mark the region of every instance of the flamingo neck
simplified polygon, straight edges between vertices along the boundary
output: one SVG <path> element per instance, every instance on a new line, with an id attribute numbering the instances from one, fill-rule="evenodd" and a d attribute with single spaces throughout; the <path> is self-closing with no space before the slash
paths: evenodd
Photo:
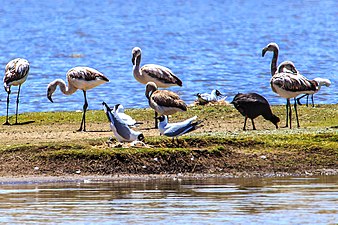
<path id="1" fill-rule="evenodd" d="M 276 73 L 277 69 L 277 64 L 278 56 L 279 52 L 278 54 L 278 50 L 277 48 L 273 50 L 273 57 L 271 63 L 271 74 L 272 76 Z"/>
<path id="2" fill-rule="evenodd" d="M 141 72 L 140 69 L 141 55 L 140 55 L 135 58 L 135 65 L 133 67 L 133 72 L 135 79 L 139 82 L 143 84 L 146 84 L 147 82 L 144 78 L 144 77 Z"/>
<path id="3" fill-rule="evenodd" d="M 53 82 L 52 86 L 59 86 L 62 93 L 66 95 L 70 95 L 74 93 L 75 91 L 76 93 L 77 88 L 76 88 L 72 85 L 70 83 L 68 87 L 67 87 L 65 82 L 61 79 L 58 79 Z"/>

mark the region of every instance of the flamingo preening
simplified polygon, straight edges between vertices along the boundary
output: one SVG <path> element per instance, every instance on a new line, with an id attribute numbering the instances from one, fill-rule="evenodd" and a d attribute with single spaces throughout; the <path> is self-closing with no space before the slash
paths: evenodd
<path id="1" fill-rule="evenodd" d="M 180 98 L 177 94 L 171 91 L 167 90 L 158 90 L 156 84 L 153 82 L 148 82 L 146 86 L 146 89 L 145 94 L 148 100 L 149 104 L 149 106 L 155 110 L 155 128 L 159 127 L 158 126 L 157 121 L 158 116 L 157 112 L 161 115 L 170 115 L 180 111 L 187 111 L 187 107 L 186 103 L 182 100 Z"/>

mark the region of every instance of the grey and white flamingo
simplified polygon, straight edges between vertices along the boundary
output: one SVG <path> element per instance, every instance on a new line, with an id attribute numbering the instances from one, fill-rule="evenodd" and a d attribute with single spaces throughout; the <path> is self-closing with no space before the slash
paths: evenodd
<path id="1" fill-rule="evenodd" d="M 68 81 L 68 88 L 65 82 L 61 79 L 57 79 L 48 84 L 47 91 L 47 98 L 53 103 L 52 95 L 55 91 L 57 86 L 59 86 L 62 93 L 66 95 L 71 95 L 79 89 L 83 91 L 84 97 L 83 113 L 80 127 L 78 131 L 86 131 L 86 127 L 85 118 L 86 112 L 88 105 L 86 94 L 87 90 L 91 89 L 95 87 L 104 83 L 109 82 L 109 79 L 100 72 L 92 68 L 86 67 L 74 67 L 67 72 L 66 77 Z"/>
<path id="2" fill-rule="evenodd" d="M 171 91 L 167 90 L 158 90 L 157 85 L 153 82 L 148 82 L 146 86 L 145 94 L 148 100 L 149 106 L 153 109 L 155 110 L 155 128 L 157 128 L 157 122 L 158 114 L 163 115 L 170 115 L 180 111 L 187 111 L 187 106 L 185 102 L 175 93 Z"/>
<path id="3" fill-rule="evenodd" d="M 6 121 L 3 125 L 8 125 L 10 124 L 8 118 L 9 98 L 11 91 L 11 86 L 19 86 L 18 91 L 16 103 L 16 117 L 15 124 L 18 124 L 17 120 L 18 114 L 19 97 L 20 93 L 21 86 L 26 80 L 28 76 L 29 70 L 29 64 L 27 60 L 22 58 L 17 58 L 12 60 L 6 65 L 5 70 L 5 75 L 3 80 L 4 84 L 5 91 L 7 92 L 7 104 Z"/>
<path id="4" fill-rule="evenodd" d="M 270 83 L 272 90 L 280 96 L 287 99 L 287 112 L 286 117 L 289 117 L 289 124 L 291 129 L 291 109 L 290 98 L 294 98 L 294 106 L 297 122 L 297 127 L 300 127 L 299 122 L 297 108 L 297 104 L 296 97 L 301 94 L 310 94 L 318 90 L 318 86 L 317 82 L 308 79 L 299 73 L 294 64 L 290 61 L 285 61 L 279 65 L 275 74 L 271 77 Z"/>
<path id="5" fill-rule="evenodd" d="M 293 74 L 299 74 L 299 73 L 294 66 L 294 64 L 290 61 L 286 61 L 282 63 L 279 65 L 285 64 L 281 67 L 278 67 L 277 60 L 278 62 L 279 51 L 279 47 L 276 43 L 272 42 L 270 43 L 262 49 L 262 57 L 264 57 L 267 51 L 269 51 L 273 52 L 273 55 L 271 63 L 271 75 L 273 76 L 277 73 L 278 73 L 277 69 L 284 70 L 279 72 Z M 291 109 L 290 100 L 291 99 L 287 98 L 286 109 L 286 127 L 288 127 L 288 120 L 291 116 Z M 291 125 L 291 120 L 290 123 Z"/>
<path id="6" fill-rule="evenodd" d="M 141 49 L 138 47 L 133 47 L 132 52 L 133 74 L 137 81 L 143 84 L 147 84 L 149 82 L 153 82 L 160 88 L 166 88 L 172 86 L 182 86 L 182 82 L 169 68 L 162 66 L 154 64 L 149 64 L 143 65 L 140 69 L 141 57 Z"/>
<path id="7" fill-rule="evenodd" d="M 306 96 L 307 97 L 306 106 L 308 106 L 308 101 L 309 95 L 311 95 L 312 105 L 313 108 L 314 106 L 314 94 L 318 92 L 321 88 L 323 86 L 329 87 L 331 85 L 331 81 L 329 79 L 321 78 L 314 78 L 313 81 L 317 82 L 318 89 L 317 91 L 313 91 L 313 93 L 311 94 L 305 94 L 300 97 L 297 98 L 297 101 L 299 105 L 301 105 L 300 100 L 302 98 Z"/>
<path id="8" fill-rule="evenodd" d="M 262 96 L 256 93 L 251 93 L 245 94 L 239 93 L 237 94 L 236 94 L 232 102 L 231 102 L 238 111 L 245 117 L 243 130 L 246 130 L 246 126 L 247 118 L 250 118 L 252 122 L 253 130 L 257 130 L 254 124 L 254 119 L 261 115 L 267 120 L 271 121 L 278 129 L 278 122 L 281 122 L 280 121 L 279 117 L 278 117 L 272 113 L 269 102 Z"/>

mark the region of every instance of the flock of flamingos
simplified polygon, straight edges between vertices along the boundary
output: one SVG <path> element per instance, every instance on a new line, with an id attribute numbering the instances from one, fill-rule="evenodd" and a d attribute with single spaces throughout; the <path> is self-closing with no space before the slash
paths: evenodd
<path id="1" fill-rule="evenodd" d="M 162 134 L 171 137 L 176 137 L 197 128 L 201 121 L 193 122 L 197 117 L 194 117 L 178 123 L 168 123 L 167 115 L 173 114 L 179 111 L 187 111 L 187 104 L 174 92 L 167 90 L 158 90 L 158 88 L 167 88 L 171 86 L 182 86 L 182 81 L 169 69 L 163 66 L 152 64 L 147 64 L 140 67 L 141 59 L 141 49 L 135 46 L 132 51 L 133 74 L 136 80 L 141 83 L 146 85 L 145 92 L 149 105 L 155 112 L 155 127 L 159 129 Z M 298 117 L 297 106 L 301 97 L 312 95 L 312 105 L 313 103 L 313 94 L 317 93 L 323 85 L 328 86 L 332 83 L 328 79 L 316 78 L 312 80 L 308 79 L 299 73 L 294 64 L 290 61 L 285 61 L 278 65 L 277 63 L 279 51 L 279 46 L 275 43 L 269 43 L 262 51 L 263 58 L 268 51 L 273 52 L 271 64 L 271 73 L 270 84 L 273 91 L 287 100 L 286 107 L 286 126 L 291 127 L 291 106 L 290 99 L 294 97 L 294 108 L 298 127 L 300 127 Z M 84 97 L 84 101 L 82 119 L 79 131 L 86 131 L 86 113 L 88 105 L 86 91 L 100 85 L 110 81 L 108 78 L 100 72 L 92 68 L 86 67 L 74 67 L 67 72 L 66 77 L 68 81 L 68 85 L 61 79 L 57 79 L 48 84 L 47 91 L 47 98 L 53 103 L 52 96 L 58 86 L 64 95 L 71 95 L 79 89 L 83 91 Z M 235 107 L 245 118 L 243 130 L 245 130 L 247 118 L 251 119 L 253 127 L 255 130 L 254 119 L 260 115 L 269 120 L 278 128 L 279 118 L 272 114 L 268 101 L 261 95 L 254 93 L 237 94 L 231 102 Z M 19 86 L 17 95 L 15 124 L 17 124 L 19 98 L 21 85 L 26 81 L 29 71 L 29 62 L 25 59 L 17 58 L 10 61 L 6 66 L 4 80 L 4 87 L 7 93 L 7 112 L 5 125 L 9 125 L 8 114 L 9 100 L 9 96 L 11 92 L 11 86 Z M 120 142 L 140 140 L 144 139 L 142 133 L 134 131 L 130 128 L 128 123 L 120 116 L 115 108 L 113 110 L 104 102 L 104 109 L 111 124 L 111 128 L 117 138 Z M 299 95 L 304 95 L 297 99 Z M 221 95 L 218 91 L 217 95 Z"/>

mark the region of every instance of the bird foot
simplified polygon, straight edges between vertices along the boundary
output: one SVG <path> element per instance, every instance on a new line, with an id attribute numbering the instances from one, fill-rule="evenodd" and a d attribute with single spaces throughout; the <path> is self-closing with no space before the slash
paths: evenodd
<path id="1" fill-rule="evenodd" d="M 4 124 L 3 122 L 3 125 L 11 125 L 7 120 Z"/>

